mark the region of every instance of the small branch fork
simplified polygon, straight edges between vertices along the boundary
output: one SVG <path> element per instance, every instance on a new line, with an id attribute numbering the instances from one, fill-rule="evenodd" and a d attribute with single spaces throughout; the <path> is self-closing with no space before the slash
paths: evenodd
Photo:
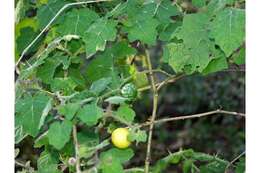
<path id="1" fill-rule="evenodd" d="M 152 116 L 150 120 L 151 120 L 151 123 L 149 128 L 149 132 L 147 146 L 146 156 L 145 163 L 145 173 L 149 173 L 149 169 L 151 156 L 151 147 L 153 131 L 155 118 L 156 118 L 158 102 L 158 96 L 157 89 L 155 81 L 153 74 L 152 67 L 152 65 L 149 53 L 146 49 L 146 55 L 148 66 L 149 74 L 151 82 L 152 89 L 153 95 L 153 107 Z"/>

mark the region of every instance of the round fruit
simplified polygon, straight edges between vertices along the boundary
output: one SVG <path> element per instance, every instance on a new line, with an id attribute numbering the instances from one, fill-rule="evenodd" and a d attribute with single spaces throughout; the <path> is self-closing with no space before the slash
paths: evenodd
<path id="1" fill-rule="evenodd" d="M 117 147 L 123 149 L 123 148 L 127 148 L 131 143 L 127 138 L 129 134 L 129 132 L 127 128 L 118 128 L 112 132 L 112 143 Z"/>
<path id="2" fill-rule="evenodd" d="M 137 89 L 133 83 L 129 83 L 125 84 L 121 89 L 121 92 L 122 96 L 127 98 L 131 100 L 135 99 L 137 95 Z"/>

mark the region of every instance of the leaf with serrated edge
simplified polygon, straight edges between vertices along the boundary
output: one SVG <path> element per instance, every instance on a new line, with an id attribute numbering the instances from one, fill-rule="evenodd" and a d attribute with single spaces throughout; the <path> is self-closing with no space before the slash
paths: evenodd
<path id="1" fill-rule="evenodd" d="M 71 120 L 74 116 L 80 107 L 80 104 L 74 103 L 69 103 L 65 105 L 60 105 L 58 108 L 58 110 L 59 114 L 64 115 L 65 115 L 66 119 Z"/>
<path id="2" fill-rule="evenodd" d="M 95 12 L 90 10 L 86 8 L 82 9 L 74 9 L 66 14 L 64 18 L 64 22 L 59 24 L 57 31 L 61 33 L 63 35 L 69 35 L 67 34 L 78 35 L 83 36 L 85 31 L 88 29 L 92 22 L 93 22 L 99 18 L 99 17 Z"/>
<path id="3" fill-rule="evenodd" d="M 64 147 L 67 142 L 69 142 L 72 129 L 72 123 L 70 121 L 66 120 L 64 120 L 64 121 L 60 123 L 61 122 L 55 122 L 51 124 L 47 134 L 49 141 L 49 143 L 55 147 L 56 149 L 60 150 Z"/>
<path id="4" fill-rule="evenodd" d="M 227 57 L 231 55 L 234 51 L 242 45 L 245 39 L 245 10 L 239 9 L 229 8 L 222 11 L 217 14 L 215 19 L 212 22 L 210 26 L 210 30 L 211 30 L 210 36 L 215 39 L 216 44 L 220 46 L 220 47 L 225 53 Z"/>
<path id="5" fill-rule="evenodd" d="M 20 124 L 23 126 L 23 131 L 34 137 L 37 135 L 40 129 L 44 123 L 45 119 L 48 114 L 48 113 L 51 108 L 51 103 L 52 99 L 45 95 L 40 93 L 37 94 L 33 96 L 29 95 L 22 99 L 18 100 L 16 104 L 20 104 L 21 109 L 18 116 L 22 116 Z"/>
<path id="6" fill-rule="evenodd" d="M 134 120 L 135 114 L 134 110 L 132 109 L 127 105 L 121 105 L 118 109 L 116 113 L 116 115 L 122 118 L 128 122 L 132 122 Z"/>
<path id="7" fill-rule="evenodd" d="M 117 31 L 116 27 L 117 23 L 116 21 L 112 20 L 105 19 L 101 18 L 91 25 L 85 33 L 83 37 L 83 39 L 85 43 L 86 52 L 86 56 L 89 57 L 94 54 L 98 51 L 103 51 L 105 48 L 106 42 L 109 41 L 114 41 L 116 37 Z"/>
<path id="8" fill-rule="evenodd" d="M 82 121 L 88 125 L 89 126 L 94 126 L 103 115 L 103 110 L 94 103 L 90 103 L 92 104 L 88 104 L 83 107 L 78 111 L 77 115 L 80 119 Z"/>
<path id="9" fill-rule="evenodd" d="M 48 0 L 48 3 L 41 6 L 39 8 L 37 12 L 37 17 L 39 24 L 40 29 L 43 29 L 56 14 L 66 3 L 65 0 Z"/>

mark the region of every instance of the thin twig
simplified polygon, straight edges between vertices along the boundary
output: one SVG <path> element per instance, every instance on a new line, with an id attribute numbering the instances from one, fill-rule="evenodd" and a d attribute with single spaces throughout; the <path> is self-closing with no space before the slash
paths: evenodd
<path id="1" fill-rule="evenodd" d="M 81 173 L 80 162 L 79 147 L 79 145 L 77 137 L 77 129 L 76 125 L 73 125 L 73 138 L 75 150 L 76 165 L 76 173 Z"/>
<path id="2" fill-rule="evenodd" d="M 25 163 L 21 163 L 20 161 L 15 160 L 15 165 L 25 168 L 27 168 L 26 164 Z"/>
<path id="3" fill-rule="evenodd" d="M 185 76 L 183 75 L 171 75 L 170 77 L 162 81 L 163 82 L 156 83 L 157 91 L 167 84 L 169 83 L 173 83 L 177 81 L 177 80 L 182 78 L 183 77 Z M 144 92 L 143 91 L 151 89 L 151 86 L 149 85 L 144 87 L 138 88 L 139 93 L 140 92 Z"/>
<path id="4" fill-rule="evenodd" d="M 185 76 L 184 74 L 180 74 L 182 75 L 171 76 L 169 77 L 165 80 L 158 84 L 157 89 L 158 91 L 165 85 L 169 83 L 172 83 Z"/>
<path id="5" fill-rule="evenodd" d="M 240 113 L 236 112 L 228 111 L 218 109 L 216 110 L 207 112 L 196 114 L 181 116 L 175 116 L 171 118 L 165 118 L 157 120 L 153 122 L 151 121 L 138 125 L 136 126 L 138 127 L 142 127 L 151 125 L 152 123 L 154 124 L 167 122 L 172 121 L 182 120 L 189 119 L 198 118 L 211 115 L 218 114 L 222 114 L 233 115 L 243 117 L 245 117 L 245 114 L 244 113 Z"/>
<path id="6" fill-rule="evenodd" d="M 128 168 L 130 169 L 125 169 L 124 171 L 125 173 L 130 172 L 144 172 L 144 169 L 142 168 Z"/>
<path id="7" fill-rule="evenodd" d="M 110 139 L 106 139 L 104 140 L 99 144 L 93 147 L 88 148 L 87 151 L 97 151 L 104 148 L 109 145 L 110 145 L 110 141 L 109 143 Z"/>
<path id="8" fill-rule="evenodd" d="M 225 169 L 225 173 L 227 173 L 229 167 L 239 159 L 243 156 L 245 155 L 245 151 L 244 151 L 235 158 L 227 165 Z"/>
<path id="9" fill-rule="evenodd" d="M 100 96 L 99 99 L 101 101 L 110 96 L 120 91 L 120 88 L 119 88 L 112 90 Z"/>
<path id="10" fill-rule="evenodd" d="M 68 8 L 72 6 L 87 4 L 92 3 L 96 3 L 101 2 L 112 1 L 110 0 L 91 0 L 93 1 L 89 1 L 79 2 L 69 3 L 63 6 L 55 15 L 49 22 L 36 37 L 23 51 L 16 64 L 14 65 L 17 67 L 19 63 L 22 59 L 25 54 L 36 42 L 47 30 L 50 26 L 61 13 Z"/>
<path id="11" fill-rule="evenodd" d="M 161 73 L 169 77 L 170 77 L 173 75 L 163 70 L 159 69 L 152 69 L 152 72 L 157 73 Z M 140 73 L 150 73 L 150 71 L 148 70 L 144 70 L 142 71 L 138 71 L 137 74 Z"/>
<path id="12" fill-rule="evenodd" d="M 158 99 L 158 95 L 155 80 L 153 75 L 152 66 L 151 60 L 150 57 L 148 50 L 146 50 L 146 56 L 148 65 L 148 69 L 150 72 L 149 74 L 151 82 L 153 95 L 153 109 L 152 113 L 151 122 L 149 129 L 149 132 L 147 146 L 146 156 L 145 163 L 145 167 L 144 171 L 145 173 L 149 173 L 149 169 L 151 157 L 151 147 L 153 131 L 154 123 L 156 117 L 157 111 Z"/>

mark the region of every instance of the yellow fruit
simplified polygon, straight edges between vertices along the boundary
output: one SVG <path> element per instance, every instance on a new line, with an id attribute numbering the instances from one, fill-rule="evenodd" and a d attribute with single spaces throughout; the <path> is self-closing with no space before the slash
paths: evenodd
<path id="1" fill-rule="evenodd" d="M 117 147 L 123 149 L 123 148 L 127 148 L 131 143 L 127 138 L 129 134 L 129 132 L 127 128 L 118 128 L 112 132 L 112 143 Z"/>

